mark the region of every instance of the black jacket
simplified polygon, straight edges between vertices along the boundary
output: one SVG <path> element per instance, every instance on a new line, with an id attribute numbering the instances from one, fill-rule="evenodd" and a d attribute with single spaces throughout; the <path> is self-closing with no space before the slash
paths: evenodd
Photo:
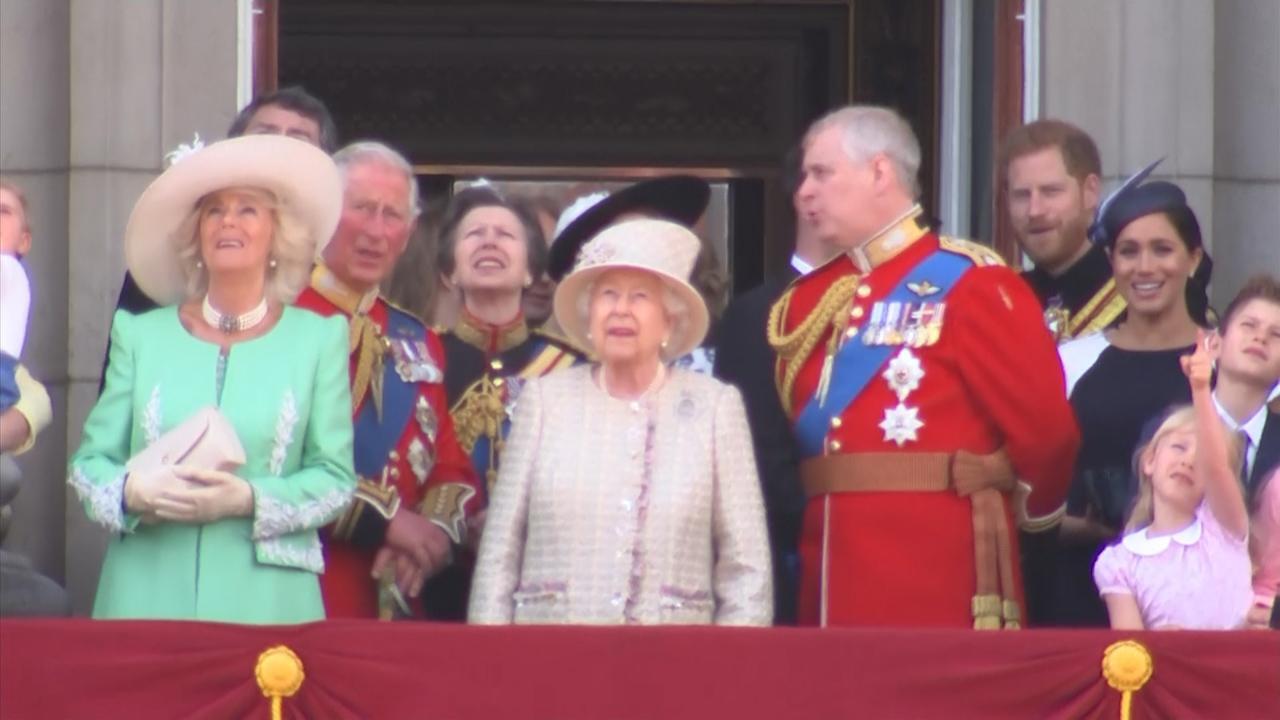
<path id="1" fill-rule="evenodd" d="M 774 381 L 775 356 L 767 341 L 767 321 L 771 307 L 796 274 L 790 270 L 785 280 L 769 281 L 735 298 L 725 311 L 718 325 L 714 376 L 737 387 L 743 395 L 765 502 L 774 565 L 775 615 L 777 624 L 794 624 L 798 583 L 798 538 L 805 502 L 797 471 L 799 456 L 788 419 L 783 410 Z"/>

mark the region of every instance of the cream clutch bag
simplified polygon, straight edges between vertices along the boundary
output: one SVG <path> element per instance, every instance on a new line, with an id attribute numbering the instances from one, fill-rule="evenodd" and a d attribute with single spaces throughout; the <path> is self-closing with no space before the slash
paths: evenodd
<path id="1" fill-rule="evenodd" d="M 133 456 L 126 465 L 126 471 L 134 472 L 181 464 L 212 470 L 231 472 L 246 463 L 245 452 L 235 430 L 228 420 L 215 407 L 206 407 L 197 411 L 186 420 L 163 435 L 150 445 Z"/>

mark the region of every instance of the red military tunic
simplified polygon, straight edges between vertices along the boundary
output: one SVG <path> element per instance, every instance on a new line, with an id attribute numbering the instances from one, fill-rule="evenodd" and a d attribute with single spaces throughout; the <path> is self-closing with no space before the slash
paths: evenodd
<path id="1" fill-rule="evenodd" d="M 775 307 L 769 331 L 778 354 L 778 379 L 783 401 L 793 422 L 818 391 L 828 351 L 849 342 L 863 344 L 863 335 L 887 326 L 885 296 L 932 253 L 954 252 L 970 263 L 945 295 L 924 283 L 912 283 L 922 302 L 937 292 L 945 304 L 933 344 L 905 346 L 908 357 L 896 384 L 880 364 L 865 387 L 829 423 L 817 454 L 991 453 L 1003 447 L 1019 479 L 1034 488 L 1026 502 L 1029 515 L 1047 515 L 1061 507 L 1079 439 L 1053 340 L 1044 326 L 1038 301 L 1026 284 L 990 251 L 970 243 L 943 241 L 924 225 L 918 207 L 857 250 L 842 255 L 796 281 Z M 896 488 L 812 494 L 805 509 L 800 545 L 802 572 L 798 614 L 802 624 L 972 627 L 975 623 L 975 509 L 953 490 L 920 492 Z M 826 298 L 839 279 L 855 277 L 856 291 L 847 291 L 832 322 L 808 329 L 816 337 L 797 351 L 797 331 L 808 317 L 839 298 Z M 1012 550 L 1014 583 L 1019 587 L 1016 522 L 1009 496 L 1002 493 L 1004 533 Z M 832 343 L 833 328 L 842 332 L 841 341 Z M 893 484 L 891 478 L 855 478 Z M 886 456 L 865 455 L 874 461 Z"/>
<path id="2" fill-rule="evenodd" d="M 353 417 L 359 419 L 367 403 L 372 403 L 381 388 L 372 379 L 379 369 L 370 367 L 373 355 L 379 355 L 389 374 L 392 363 L 404 363 L 407 355 L 414 358 L 422 372 L 432 377 L 397 386 L 413 394 L 413 409 L 401 427 L 382 430 L 390 434 L 385 444 L 391 448 L 378 471 L 361 473 L 352 507 L 322 535 L 326 567 L 320 583 L 328 617 L 379 618 L 379 585 L 370 575 L 374 556 L 382 544 L 389 519 L 405 503 L 443 528 L 455 544 L 465 540 L 466 518 L 480 509 L 477 477 L 456 439 L 443 383 L 444 353 L 438 337 L 415 318 L 406 322 L 420 343 L 400 343 L 387 335 L 393 312 L 398 315 L 399 327 L 405 328 L 407 315 L 375 294 L 360 296 L 343 287 L 322 265 L 314 273 L 311 285 L 300 294 L 295 304 L 326 316 L 342 312 L 351 318 L 358 310 L 370 320 L 376 337 L 362 337 L 360 322 L 353 321 L 351 366 Z M 362 432 L 376 432 L 378 428 L 356 423 L 358 456 Z M 376 350 L 363 353 L 365 343 Z"/>

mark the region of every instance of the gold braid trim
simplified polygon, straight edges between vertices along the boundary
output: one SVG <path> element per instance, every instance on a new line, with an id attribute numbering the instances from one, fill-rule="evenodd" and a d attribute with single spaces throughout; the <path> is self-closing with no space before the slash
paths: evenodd
<path id="1" fill-rule="evenodd" d="M 1073 338 L 1099 331 L 1110 325 L 1126 308 L 1126 301 L 1119 294 L 1113 279 L 1109 279 L 1080 311 L 1071 316 L 1067 329 L 1068 337 Z"/>
<path id="2" fill-rule="evenodd" d="M 358 354 L 356 370 L 351 389 L 353 411 L 358 410 L 367 392 L 371 390 L 377 416 L 381 419 L 382 403 L 383 359 L 386 347 L 379 328 L 367 315 L 360 313 L 350 317 L 349 342 L 350 352 Z"/>
<path id="3" fill-rule="evenodd" d="M 771 308 L 768 323 L 768 342 L 778 356 L 777 380 L 779 393 L 784 409 L 788 415 L 792 415 L 791 400 L 794 383 L 804 361 L 813 351 L 829 328 L 833 330 L 830 344 L 837 348 L 844 328 L 848 323 L 847 309 L 853 298 L 860 279 L 855 275 L 847 275 L 836 280 L 824 294 L 815 308 L 800 323 L 794 331 L 787 333 L 785 329 L 786 317 L 794 287 L 788 290 Z"/>

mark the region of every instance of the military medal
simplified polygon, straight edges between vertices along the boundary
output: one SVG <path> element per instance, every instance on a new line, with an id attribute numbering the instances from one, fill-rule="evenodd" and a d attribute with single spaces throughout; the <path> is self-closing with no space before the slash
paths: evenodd
<path id="1" fill-rule="evenodd" d="M 396 372 L 405 383 L 425 382 L 437 383 L 442 380 L 443 374 L 431 356 L 428 346 L 423 340 L 414 338 L 396 338 L 390 342 L 390 348 L 395 360 Z"/>
<path id="2" fill-rule="evenodd" d="M 875 344 L 877 336 L 883 326 L 884 318 L 886 310 L 884 302 L 878 301 L 873 304 L 870 317 L 863 330 L 862 340 L 864 345 L 869 346 Z"/>
<path id="3" fill-rule="evenodd" d="M 897 396 L 900 402 L 905 401 L 909 394 L 919 388 L 920 382 L 925 374 L 919 358 L 912 353 L 910 349 L 904 347 L 890 362 L 882 375 Z"/>
<path id="4" fill-rule="evenodd" d="M 1063 305 L 1060 297 L 1054 297 L 1049 302 L 1043 314 L 1045 323 L 1055 341 L 1060 342 L 1067 338 L 1070 316 L 1069 310 Z"/>
<path id="5" fill-rule="evenodd" d="M 894 301 L 887 304 L 885 322 L 877 334 L 876 345 L 897 344 L 900 342 L 900 336 L 898 330 L 898 326 L 901 320 L 902 307 L 902 303 Z"/>
<path id="6" fill-rule="evenodd" d="M 418 437 L 414 437 L 408 447 L 407 458 L 412 472 L 419 486 L 424 485 L 435 462 L 432 455 Z"/>
<path id="7" fill-rule="evenodd" d="M 942 330 L 942 324 L 946 306 L 946 302 L 939 302 L 934 305 L 927 327 L 927 337 L 925 345 L 934 345 L 939 341 Z"/>
<path id="8" fill-rule="evenodd" d="M 525 379 L 518 376 L 506 377 L 506 396 L 503 404 L 505 413 L 509 420 L 514 418 L 515 407 L 522 389 L 525 383 Z"/>
<path id="9" fill-rule="evenodd" d="M 937 303 L 920 303 L 918 309 L 913 313 L 912 336 L 909 346 L 917 348 L 932 344 L 930 340 L 932 323 L 937 311 Z"/>
<path id="10" fill-rule="evenodd" d="M 434 445 L 436 441 L 438 429 L 438 420 L 435 409 L 432 407 L 425 397 L 419 396 L 415 409 L 415 418 L 423 435 Z"/>
<path id="11" fill-rule="evenodd" d="M 896 407 L 886 408 L 884 417 L 878 426 L 884 431 L 884 441 L 893 442 L 901 448 L 906 442 L 918 440 L 917 431 L 925 425 L 919 418 L 919 409 L 915 407 L 910 407 L 900 402 Z"/>

